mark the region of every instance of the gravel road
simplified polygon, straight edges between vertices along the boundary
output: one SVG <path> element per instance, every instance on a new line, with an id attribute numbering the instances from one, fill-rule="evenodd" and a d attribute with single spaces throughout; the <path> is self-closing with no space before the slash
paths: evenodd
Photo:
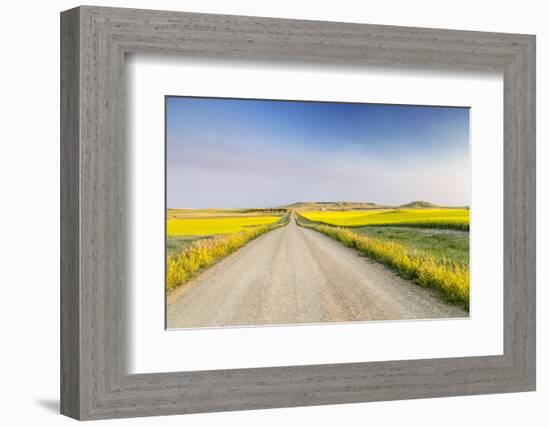
<path id="1" fill-rule="evenodd" d="M 263 235 L 204 272 L 196 279 L 170 294 L 167 300 L 167 328 L 191 328 L 248 325 L 341 322 L 360 320 L 389 320 L 467 317 L 468 313 L 457 307 L 451 306 L 439 300 L 433 292 L 397 276 L 383 265 L 373 262 L 326 236 L 312 230 L 300 227 L 292 220 L 288 225 Z"/>

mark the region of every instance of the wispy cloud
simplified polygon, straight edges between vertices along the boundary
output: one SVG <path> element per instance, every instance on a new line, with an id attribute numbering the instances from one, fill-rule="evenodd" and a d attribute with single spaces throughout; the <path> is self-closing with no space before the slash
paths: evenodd
<path id="1" fill-rule="evenodd" d="M 359 120 L 353 106 L 345 105 L 345 109 L 353 112 L 351 120 L 338 109 L 342 104 L 330 104 L 331 108 L 319 115 L 312 103 L 299 106 L 302 113 L 294 117 L 285 111 L 285 104 L 295 109 L 295 103 L 282 103 L 262 109 L 262 101 L 222 101 L 210 100 L 205 104 L 196 99 L 174 98 L 174 104 L 168 104 L 167 161 L 167 185 L 168 207 L 215 207 L 274 206 L 305 200 L 329 201 L 342 200 L 398 204 L 421 199 L 444 205 L 465 205 L 469 203 L 468 118 L 467 111 L 457 114 L 458 109 L 446 109 L 447 115 L 433 108 L 418 113 L 418 107 L 385 107 L 382 112 L 377 109 L 373 114 L 379 121 Z M 398 108 L 401 122 L 391 115 L 394 108 Z M 362 108 L 361 115 L 368 118 L 369 110 Z M 398 126 L 402 122 L 404 128 L 390 129 L 386 126 Z M 406 108 L 412 108 L 409 118 Z M 331 120 L 337 123 L 331 128 Z"/>

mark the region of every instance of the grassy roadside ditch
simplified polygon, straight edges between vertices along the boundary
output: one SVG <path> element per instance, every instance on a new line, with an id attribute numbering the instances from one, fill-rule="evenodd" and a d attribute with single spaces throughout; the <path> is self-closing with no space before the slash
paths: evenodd
<path id="1" fill-rule="evenodd" d="M 166 262 L 166 287 L 168 293 L 188 282 L 199 274 L 200 272 L 213 265 L 225 257 L 239 249 L 254 239 L 268 232 L 286 225 L 290 222 L 288 213 L 277 222 L 273 224 L 251 227 L 235 233 L 224 234 L 205 239 L 198 240 L 192 243 L 176 254 L 168 256 Z"/>
<path id="2" fill-rule="evenodd" d="M 296 213 L 297 224 L 303 227 L 309 228 L 333 238 L 348 247 L 356 249 L 366 256 L 391 268 L 403 277 L 411 280 L 419 285 L 437 290 L 446 301 L 460 306 L 469 310 L 469 267 L 461 263 L 449 260 L 444 257 L 436 257 L 421 250 L 409 248 L 402 244 L 393 241 L 378 239 L 355 232 L 349 228 L 332 226 L 311 221 Z"/>

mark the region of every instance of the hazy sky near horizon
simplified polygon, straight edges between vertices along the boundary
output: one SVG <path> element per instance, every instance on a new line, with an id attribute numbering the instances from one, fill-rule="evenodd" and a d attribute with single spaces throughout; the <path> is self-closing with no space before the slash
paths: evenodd
<path id="1" fill-rule="evenodd" d="M 423 200 L 442 205 L 469 205 L 469 108 L 365 104 L 166 97 L 167 206 L 173 208 L 240 207 L 280 206 L 300 201 L 352 201 L 396 205 L 416 200 Z"/>

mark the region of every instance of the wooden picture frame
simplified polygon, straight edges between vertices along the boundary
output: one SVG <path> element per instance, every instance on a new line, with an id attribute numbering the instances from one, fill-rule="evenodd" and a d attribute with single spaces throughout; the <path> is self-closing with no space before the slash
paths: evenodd
<path id="1" fill-rule="evenodd" d="M 535 390 L 535 36 L 525 35 L 277 19 L 83 6 L 61 13 L 61 413 L 80 420 L 284 407 L 524 391 Z M 127 271 L 126 254 L 125 201 L 124 59 L 127 53 L 165 53 L 196 57 L 236 58 L 353 65 L 413 66 L 455 70 L 486 70 L 503 72 L 504 85 L 504 355 L 416 360 L 127 375 L 126 370 L 125 280 Z"/>

